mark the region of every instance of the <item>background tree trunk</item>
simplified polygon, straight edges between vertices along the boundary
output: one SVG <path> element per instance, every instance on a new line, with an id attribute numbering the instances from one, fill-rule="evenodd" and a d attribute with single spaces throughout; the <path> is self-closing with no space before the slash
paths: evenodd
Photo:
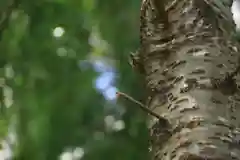
<path id="1" fill-rule="evenodd" d="M 236 41 L 232 37 L 235 31 L 235 27 L 230 9 L 232 2 L 227 0 L 223 1 L 219 0 L 169 0 L 164 2 L 159 0 L 146 0 L 142 2 L 141 15 L 141 46 L 139 55 L 145 71 L 146 80 L 146 84 L 149 96 L 146 105 L 152 110 L 165 118 L 165 121 L 154 118 L 150 119 L 150 131 L 151 139 L 150 150 L 154 160 L 193 160 L 211 160 L 240 159 L 240 115 L 240 93 L 238 88 L 239 78 L 234 72 L 237 68 L 239 56 L 239 47 Z"/>

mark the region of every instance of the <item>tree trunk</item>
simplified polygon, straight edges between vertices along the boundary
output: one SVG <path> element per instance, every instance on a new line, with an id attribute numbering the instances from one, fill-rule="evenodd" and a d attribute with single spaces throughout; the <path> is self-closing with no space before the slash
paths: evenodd
<path id="1" fill-rule="evenodd" d="M 162 117 L 163 119 L 156 118 L 154 117 L 150 119 L 150 151 L 153 160 L 215 160 L 240 159 L 240 115 L 240 92 L 238 88 L 239 78 L 236 74 L 239 56 L 238 50 L 240 49 L 237 43 L 232 37 L 235 31 L 235 27 L 230 9 L 232 2 L 227 0 L 164 0 L 146 0 L 142 2 L 141 13 L 141 22 L 140 33 L 141 44 L 139 55 L 146 79 L 146 85 L 149 96 L 146 103 L 147 107 Z"/>

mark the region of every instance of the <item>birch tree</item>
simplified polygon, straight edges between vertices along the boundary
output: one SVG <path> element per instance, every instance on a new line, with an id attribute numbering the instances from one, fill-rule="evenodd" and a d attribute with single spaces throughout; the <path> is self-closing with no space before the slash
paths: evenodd
<path id="1" fill-rule="evenodd" d="M 145 75 L 145 80 L 148 96 L 146 102 L 146 106 L 154 113 L 149 122 L 150 140 L 150 149 L 153 160 L 215 160 L 240 159 L 240 116 L 237 115 L 240 111 L 240 105 L 239 78 L 238 73 L 239 67 L 239 43 L 232 37 L 235 33 L 235 26 L 232 16 L 231 9 L 232 1 L 228 0 L 161 0 L 144 0 L 141 5 L 140 48 L 136 55 L 133 58 L 134 66 Z"/>

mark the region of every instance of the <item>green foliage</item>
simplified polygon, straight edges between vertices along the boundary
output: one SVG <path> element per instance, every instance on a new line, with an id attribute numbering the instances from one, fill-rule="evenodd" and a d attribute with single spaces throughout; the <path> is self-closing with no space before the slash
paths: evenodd
<path id="1" fill-rule="evenodd" d="M 141 83 L 136 79 L 140 77 L 133 73 L 127 61 L 127 57 L 130 50 L 136 49 L 138 44 L 138 19 L 139 1 L 135 1 L 119 0 L 115 1 L 103 0 L 84 0 L 80 1 L 54 0 L 31 1 L 25 0 L 20 0 L 18 7 L 12 9 L 12 13 L 9 17 L 8 26 L 4 30 L 0 41 L 1 62 L 5 62 L 14 69 L 14 77 L 10 78 L 4 77 L 7 81 L 7 85 L 11 87 L 13 91 L 13 103 L 10 116 L 17 116 L 17 134 L 18 142 L 14 151 L 14 159 L 21 160 L 31 159 L 34 160 L 54 160 L 68 147 L 82 147 L 86 151 L 83 159 L 114 159 L 118 160 L 143 159 L 147 159 L 147 132 L 145 120 L 145 116 L 132 103 L 123 101 L 117 103 L 119 104 L 110 103 L 110 105 L 118 117 L 124 120 L 125 124 L 125 129 L 117 132 L 113 131 L 111 132 L 107 131 L 104 123 L 104 119 L 108 111 L 106 105 L 107 103 L 103 96 L 94 87 L 94 81 L 98 76 L 89 63 L 87 69 L 80 68 L 80 62 L 87 59 L 92 56 L 97 55 L 104 59 L 112 59 L 115 63 L 112 67 L 116 66 L 118 77 L 115 83 L 121 90 L 132 95 L 138 99 L 143 99 L 144 96 Z M 107 41 L 110 47 L 107 51 L 96 48 L 89 43 L 89 38 L 93 30 L 93 26 L 99 28 L 100 36 Z M 2 132 L 6 134 L 6 124 L 11 119 L 6 117 L 5 121 L 0 121 L 0 137 Z M 53 33 L 56 28 L 59 30 L 64 29 L 63 35 L 59 37 L 54 37 Z M 122 116 L 117 111 L 120 105 L 125 106 L 126 111 Z M 102 134 L 104 138 L 95 138 L 98 133 Z"/>

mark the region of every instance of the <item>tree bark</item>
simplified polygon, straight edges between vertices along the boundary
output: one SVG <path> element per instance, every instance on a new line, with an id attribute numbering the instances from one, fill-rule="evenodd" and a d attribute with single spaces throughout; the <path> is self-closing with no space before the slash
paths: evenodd
<path id="1" fill-rule="evenodd" d="M 141 8 L 141 19 L 140 34 L 141 46 L 138 56 L 144 69 L 144 73 L 146 78 L 146 86 L 149 96 L 146 102 L 147 107 L 162 117 L 163 119 L 152 117 L 149 124 L 150 128 L 150 151 L 153 160 L 217 160 L 240 159 L 240 115 L 240 92 L 238 88 L 239 78 L 235 72 L 238 67 L 239 51 L 239 44 L 231 37 L 235 32 L 235 27 L 230 9 L 232 2 L 227 0 L 143 0 Z"/>

